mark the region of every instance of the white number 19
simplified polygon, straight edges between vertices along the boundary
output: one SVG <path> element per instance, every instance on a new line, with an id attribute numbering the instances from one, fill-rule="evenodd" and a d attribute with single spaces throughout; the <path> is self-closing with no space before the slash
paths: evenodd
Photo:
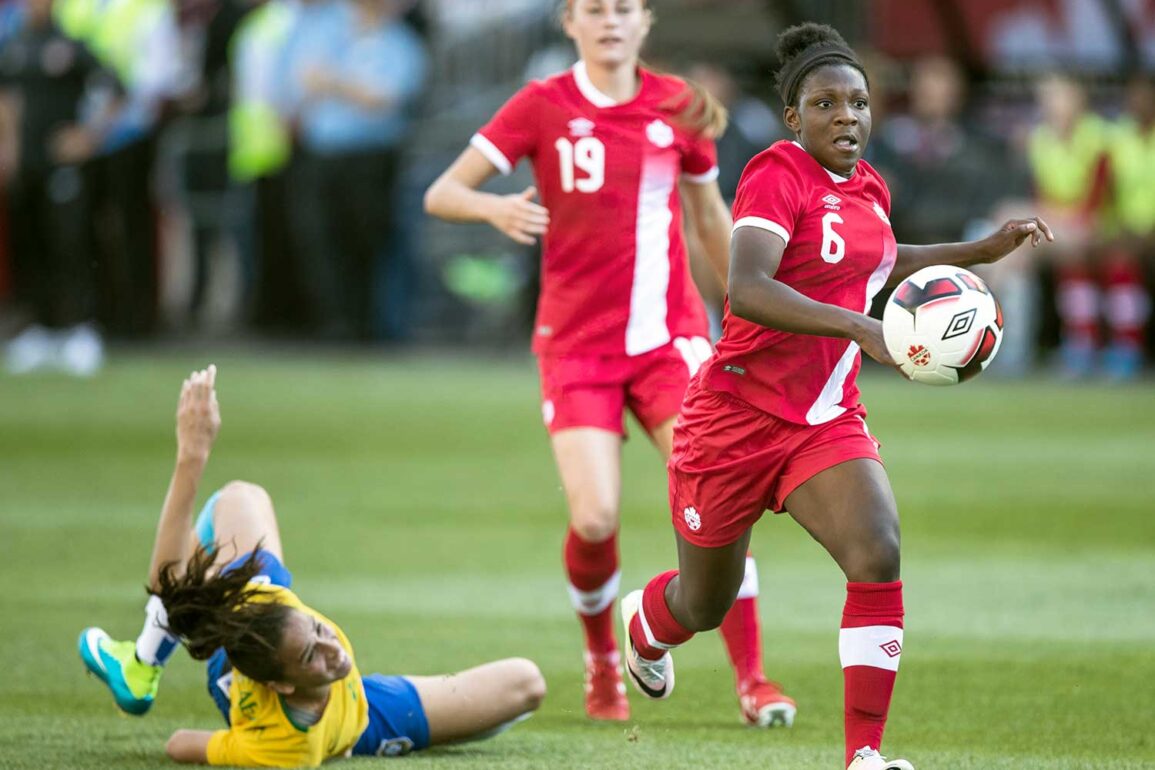
<path id="1" fill-rule="evenodd" d="M 603 186 L 605 179 L 605 145 L 596 137 L 583 137 L 575 143 L 563 137 L 558 139 L 555 145 L 559 154 L 562 191 L 569 192 L 576 190 L 585 193 L 593 193 Z M 575 167 L 587 174 L 585 178 L 575 179 Z"/>

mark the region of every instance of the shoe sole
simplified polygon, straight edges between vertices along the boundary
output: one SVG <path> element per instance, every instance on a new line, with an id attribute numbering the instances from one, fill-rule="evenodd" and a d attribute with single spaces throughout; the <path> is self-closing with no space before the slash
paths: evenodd
<path id="1" fill-rule="evenodd" d="M 782 703 L 780 704 L 768 704 L 759 710 L 755 719 L 751 720 L 744 713 L 742 719 L 748 726 L 767 729 L 776 727 L 791 728 L 794 722 L 797 708 L 789 704 Z"/>
<path id="2" fill-rule="evenodd" d="M 112 683 L 107 669 L 102 660 L 99 645 L 100 640 L 108 636 L 94 629 L 90 628 L 82 631 L 78 640 L 78 647 L 81 659 L 90 675 L 97 677 L 110 691 L 118 708 L 123 712 L 135 716 L 143 716 L 152 706 L 152 700 L 143 700 L 132 697 L 126 700 L 118 691 L 118 687 Z"/>
<path id="3" fill-rule="evenodd" d="M 652 700 L 660 700 L 667 699 L 672 692 L 674 685 L 674 673 L 671 667 L 669 681 L 662 690 L 654 690 L 642 681 L 633 670 L 629 664 L 631 656 L 634 652 L 629 630 L 630 624 L 634 615 L 639 612 L 642 590 L 636 590 L 619 600 L 619 607 L 623 623 L 624 633 L 625 656 L 624 667 L 629 676 L 630 681 L 641 694 Z"/>

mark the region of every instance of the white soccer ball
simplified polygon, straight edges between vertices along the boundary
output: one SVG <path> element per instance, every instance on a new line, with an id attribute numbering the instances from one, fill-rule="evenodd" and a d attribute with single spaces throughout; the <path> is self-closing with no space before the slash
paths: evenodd
<path id="1" fill-rule="evenodd" d="M 885 341 L 889 352 L 905 375 L 913 381 L 931 385 L 952 385 L 960 383 L 981 373 L 993 359 L 1001 343 L 1003 318 L 1000 305 L 985 283 L 977 275 L 958 267 L 939 265 L 921 269 L 904 280 L 895 290 L 885 305 L 882 322 Z"/>

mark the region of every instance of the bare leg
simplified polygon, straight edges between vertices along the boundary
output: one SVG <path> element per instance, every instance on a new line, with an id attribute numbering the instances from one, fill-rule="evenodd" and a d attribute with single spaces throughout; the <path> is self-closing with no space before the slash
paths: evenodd
<path id="1" fill-rule="evenodd" d="M 263 487 L 246 481 L 232 481 L 222 487 L 213 511 L 213 524 L 214 538 L 219 549 L 219 560 L 222 566 L 251 551 L 260 544 L 263 549 L 272 553 L 283 563 L 283 549 L 275 512 L 271 498 Z"/>
<path id="2" fill-rule="evenodd" d="M 680 573 L 667 585 L 665 595 L 667 605 L 676 620 L 685 628 L 696 633 L 718 627 L 733 604 L 744 576 L 750 533 L 748 529 L 738 541 L 718 548 L 705 548 L 693 545 L 676 534 Z"/>
<path id="3" fill-rule="evenodd" d="M 410 676 L 406 677 L 416 688 L 428 720 L 431 744 L 435 745 L 486 737 L 495 730 L 535 711 L 541 705 L 546 693 L 546 683 L 535 663 L 527 659 L 511 658 L 488 663 L 453 674 L 438 676 Z"/>
<path id="4" fill-rule="evenodd" d="M 880 749 L 904 642 L 903 627 L 904 616 L 900 575 L 900 545 L 898 513 L 883 465 L 869 459 L 856 459 L 828 468 L 807 481 L 788 497 L 785 504 L 795 519 L 832 555 L 847 577 L 847 598 L 843 609 L 839 641 L 839 655 L 844 677 L 845 760 L 849 764 L 861 747 Z"/>
<path id="5" fill-rule="evenodd" d="M 595 428 L 576 428 L 560 431 L 551 437 L 551 443 L 569 506 L 571 524 L 575 532 L 586 542 L 602 542 L 615 533 L 619 523 L 621 438 L 618 434 Z"/>
<path id="6" fill-rule="evenodd" d="M 791 516 L 809 532 L 831 555 L 851 582 L 886 582 L 898 580 L 900 575 L 900 542 L 898 513 L 887 475 L 882 465 L 870 459 L 858 459 L 842 463 L 819 473 L 796 489 L 785 502 Z"/>

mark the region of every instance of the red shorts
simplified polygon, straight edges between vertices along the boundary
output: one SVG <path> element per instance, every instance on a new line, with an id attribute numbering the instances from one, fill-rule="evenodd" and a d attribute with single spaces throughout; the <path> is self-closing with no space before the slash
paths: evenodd
<path id="1" fill-rule="evenodd" d="M 732 396 L 696 387 L 688 394 L 674 432 L 673 452 L 668 465 L 670 506 L 675 529 L 686 541 L 701 547 L 718 547 L 735 542 L 769 509 L 781 513 L 791 492 L 818 473 L 848 460 L 868 457 L 881 463 L 877 441 L 868 433 L 861 405 L 824 424 L 812 426 L 787 422 L 757 409 Z"/>
<path id="2" fill-rule="evenodd" d="M 577 356 L 539 357 L 539 367 L 541 380 L 543 420 L 550 434 L 570 428 L 585 427 L 599 428 L 625 436 L 625 408 L 629 409 L 648 432 L 678 414 L 691 376 L 713 351 L 705 337 L 690 338 L 679 338 L 655 350 L 636 356 Z"/>

